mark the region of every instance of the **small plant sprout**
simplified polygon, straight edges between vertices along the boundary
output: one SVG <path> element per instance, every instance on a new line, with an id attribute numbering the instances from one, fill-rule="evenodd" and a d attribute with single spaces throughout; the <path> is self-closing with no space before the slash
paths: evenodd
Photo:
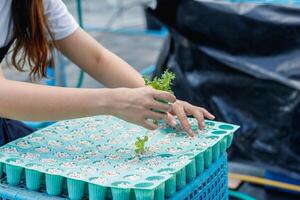
<path id="1" fill-rule="evenodd" d="M 162 74 L 161 78 L 155 77 L 154 78 L 152 81 L 147 77 L 144 77 L 145 83 L 147 86 L 151 86 L 153 88 L 157 90 L 165 91 L 168 92 L 173 93 L 172 89 L 171 88 L 173 81 L 176 77 L 175 73 L 171 72 L 168 70 L 167 70 Z"/>
<path id="2" fill-rule="evenodd" d="M 135 148 L 136 146 L 135 150 L 136 154 L 142 154 L 144 153 L 146 149 L 145 148 L 145 144 L 148 140 L 148 136 L 144 136 L 143 138 L 138 137 L 135 143 Z"/>

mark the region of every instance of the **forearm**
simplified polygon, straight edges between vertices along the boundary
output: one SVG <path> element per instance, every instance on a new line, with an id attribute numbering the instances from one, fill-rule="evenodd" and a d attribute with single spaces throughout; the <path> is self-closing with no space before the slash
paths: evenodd
<path id="1" fill-rule="evenodd" d="M 0 82 L 0 116 L 2 117 L 19 120 L 38 121 L 56 121 L 65 119 L 85 117 L 88 116 L 104 114 L 108 114 L 108 96 L 111 96 L 112 89 L 86 89 L 64 88 L 52 87 L 12 81 L 1 79 Z"/>
<path id="2" fill-rule="evenodd" d="M 94 78 L 109 87 L 115 88 L 118 87 L 127 87 L 131 88 L 142 87 L 144 86 L 144 82 L 140 74 L 128 64 L 123 60 L 111 52 L 106 49 L 88 34 L 81 29 L 78 29 L 71 35 L 69 37 L 62 40 L 56 41 L 58 47 L 61 52 Z"/>
<path id="3" fill-rule="evenodd" d="M 111 52 L 103 48 L 102 53 L 102 57 L 96 65 L 96 67 L 91 68 L 90 74 L 97 80 L 98 80 L 105 84 L 106 86 L 115 88 L 118 87 L 127 87 L 132 88 L 141 87 L 145 86 L 144 80 L 140 74 L 122 59 Z M 89 68 L 87 68 L 86 72 L 89 72 Z"/>

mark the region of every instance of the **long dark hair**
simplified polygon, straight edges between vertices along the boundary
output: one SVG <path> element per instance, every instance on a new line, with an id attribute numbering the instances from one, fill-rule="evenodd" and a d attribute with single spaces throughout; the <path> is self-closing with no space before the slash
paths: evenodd
<path id="1" fill-rule="evenodd" d="M 47 34 L 52 35 L 50 29 L 47 19 L 44 12 L 43 0 L 12 0 L 12 7 L 11 5 L 13 28 L 13 38 L 15 46 L 14 47 L 12 57 L 12 63 L 15 68 L 20 71 L 24 71 L 24 64 L 27 62 L 30 68 L 30 76 L 35 78 L 46 77 L 46 71 L 51 51 L 52 44 L 48 42 Z"/>

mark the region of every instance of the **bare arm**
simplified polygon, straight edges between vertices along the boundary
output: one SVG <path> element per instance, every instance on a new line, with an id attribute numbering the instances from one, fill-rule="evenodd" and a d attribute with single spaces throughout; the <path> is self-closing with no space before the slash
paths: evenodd
<path id="1" fill-rule="evenodd" d="M 144 81 L 137 71 L 128 64 L 123 60 L 114 54 L 109 51 L 100 44 L 97 41 L 84 31 L 82 29 L 78 28 L 75 32 L 65 39 L 56 41 L 58 48 L 62 53 L 79 66 L 90 75 L 97 80 L 109 87 L 115 88 L 118 87 L 127 87 L 131 88 L 142 87 L 144 86 Z"/>
<path id="2" fill-rule="evenodd" d="M 11 119 L 35 121 L 56 121 L 64 119 L 84 117 L 88 116 L 106 114 L 113 114 L 117 115 L 120 113 L 114 112 L 113 107 L 117 107 L 122 110 L 122 107 L 113 103 L 114 98 L 121 103 L 122 99 L 120 96 L 120 90 L 104 89 L 81 89 L 53 87 L 46 86 L 7 80 L 4 77 L 0 68 L 0 116 Z M 82 30 L 79 29 L 70 36 L 57 42 L 59 47 L 66 55 L 71 57 L 77 64 L 84 66 L 85 70 L 98 80 L 111 87 L 118 87 L 122 86 L 133 87 L 139 87 L 144 85 L 143 80 L 135 70 L 131 68 L 128 64 L 104 48 Z"/>
<path id="3" fill-rule="evenodd" d="M 111 90 L 107 89 L 96 90 L 94 89 L 79 89 L 52 87 L 27 83 L 7 80 L 0 74 L 0 116 L 7 118 L 20 120 L 41 121 L 54 121 L 64 119 L 82 117 L 100 114 L 107 114 L 107 100 L 106 96 L 110 95 Z"/>
<path id="4" fill-rule="evenodd" d="M 145 87 L 134 89 L 123 88 L 113 89 L 88 89 L 66 88 L 53 87 L 7 80 L 3 76 L 0 69 L 0 117 L 2 117 L 19 120 L 32 121 L 56 121 L 65 119 L 85 117 L 95 115 L 113 115 L 122 119 L 145 127 L 149 129 L 155 129 L 156 125 L 145 119 L 166 119 L 166 115 L 152 112 L 151 109 L 161 110 L 166 112 L 170 110 L 170 106 L 165 104 L 159 103 L 153 99 L 158 98 L 171 102 L 175 102 L 175 97 L 165 92 L 161 92 Z"/>

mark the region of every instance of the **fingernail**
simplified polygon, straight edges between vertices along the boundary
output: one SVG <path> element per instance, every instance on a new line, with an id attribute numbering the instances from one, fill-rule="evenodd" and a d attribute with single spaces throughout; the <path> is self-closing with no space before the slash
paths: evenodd
<path id="1" fill-rule="evenodd" d="M 200 130 L 203 130 L 204 127 L 202 123 L 199 123 L 198 126 Z"/>
<path id="2" fill-rule="evenodd" d="M 194 137 L 195 135 L 192 130 L 193 129 L 189 129 L 188 132 L 191 137 Z"/>
<path id="3" fill-rule="evenodd" d="M 176 124 L 177 124 L 175 120 L 172 120 L 171 123 L 172 126 L 176 126 Z"/>
<path id="4" fill-rule="evenodd" d="M 202 128 L 205 126 L 205 122 L 203 121 L 201 122 Z"/>

